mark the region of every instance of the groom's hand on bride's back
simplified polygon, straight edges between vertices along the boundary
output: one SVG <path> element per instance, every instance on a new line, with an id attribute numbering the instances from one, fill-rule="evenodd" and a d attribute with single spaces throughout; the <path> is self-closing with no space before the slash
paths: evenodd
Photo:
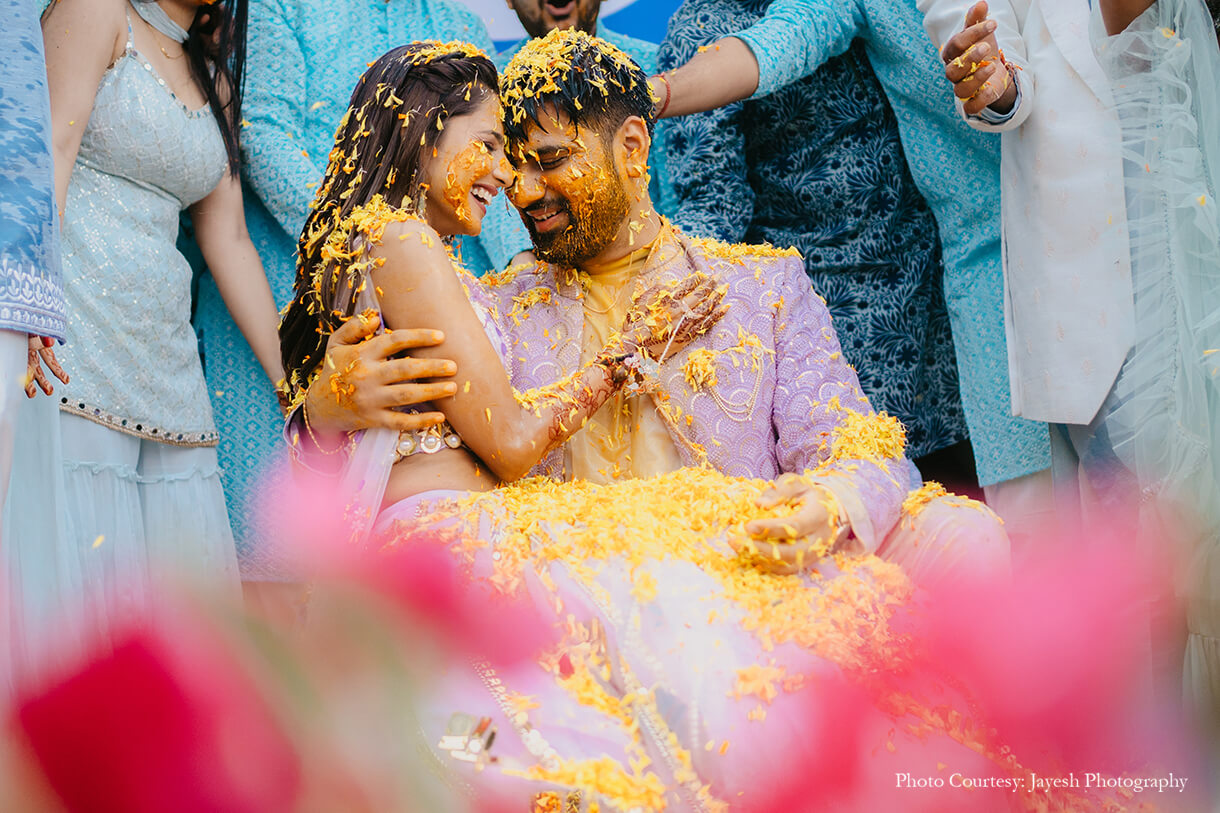
<path id="1" fill-rule="evenodd" d="M 409 431 L 440 423 L 445 417 L 439 412 L 406 413 L 397 411 L 396 407 L 415 405 L 451 396 L 456 392 L 456 384 L 447 380 L 457 373 L 456 364 L 447 359 L 396 358 L 408 350 L 441 345 L 444 337 L 440 331 L 421 329 L 396 330 L 379 333 L 380 319 L 375 315 L 368 317 L 358 315 L 350 319 L 331 335 L 322 367 L 307 393 L 305 407 L 311 427 L 316 431 L 335 433 L 378 427 Z"/>

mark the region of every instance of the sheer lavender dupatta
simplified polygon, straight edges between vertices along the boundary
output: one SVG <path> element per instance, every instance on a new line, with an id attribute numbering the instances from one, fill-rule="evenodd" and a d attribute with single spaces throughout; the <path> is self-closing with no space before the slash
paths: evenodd
<path id="1" fill-rule="evenodd" d="M 341 492 L 347 499 L 346 515 L 351 529 L 349 540 L 361 544 L 367 544 L 374 530 L 384 497 L 399 435 L 397 431 L 381 428 L 363 430 L 356 437 L 353 450 L 341 474 L 340 482 Z M 478 281 L 463 270 L 455 269 L 463 279 L 472 310 L 479 320 L 489 341 L 507 371 L 508 348 L 501 329 L 490 316 L 491 310 L 483 301 Z M 382 313 L 373 285 L 365 285 L 356 298 L 357 313 L 364 313 L 371 310 Z M 384 322 L 378 332 L 384 330 Z"/>
<path id="2" fill-rule="evenodd" d="M 399 432 L 383 427 L 365 429 L 356 434 L 352 451 L 340 475 L 340 493 L 346 497 L 345 517 L 350 525 L 349 541 L 361 545 L 368 544 L 384 498 L 390 472 L 394 462 L 394 451 L 399 439 Z M 380 306 L 372 284 L 366 283 L 356 297 L 356 313 L 366 313 L 371 310 L 380 315 Z M 378 329 L 378 335 L 384 332 L 384 321 Z"/>

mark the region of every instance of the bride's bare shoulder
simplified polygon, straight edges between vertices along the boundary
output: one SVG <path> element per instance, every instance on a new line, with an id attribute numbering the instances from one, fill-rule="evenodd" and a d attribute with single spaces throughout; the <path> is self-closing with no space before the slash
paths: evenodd
<path id="1" fill-rule="evenodd" d="M 378 266 L 382 272 L 399 273 L 415 276 L 422 274 L 451 269 L 452 262 L 445 243 L 435 230 L 422 219 L 413 216 L 407 219 L 394 221 L 386 224 L 379 240 L 374 241 L 373 254 L 386 261 Z"/>

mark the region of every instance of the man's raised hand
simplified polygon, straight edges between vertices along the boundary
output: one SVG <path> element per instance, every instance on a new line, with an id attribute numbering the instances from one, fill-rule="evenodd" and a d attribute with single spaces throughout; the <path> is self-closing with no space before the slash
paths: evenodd
<path id="1" fill-rule="evenodd" d="M 727 305 L 722 304 L 727 287 L 707 275 L 695 273 L 677 282 L 654 283 L 635 299 L 626 317 L 621 331 L 624 341 L 630 349 L 641 353 L 654 361 L 661 362 L 674 356 L 690 343 L 710 330 L 727 312 Z"/>
<path id="2" fill-rule="evenodd" d="M 942 51 L 942 58 L 946 65 L 945 75 L 953 86 L 955 96 L 962 100 L 964 111 L 969 115 L 976 115 L 988 107 L 1001 114 L 1008 113 L 1015 103 L 1017 89 L 1011 72 L 1003 57 L 995 36 L 996 21 L 988 19 L 988 6 L 985 0 L 977 3 L 968 10 L 964 28 L 947 42 Z"/>

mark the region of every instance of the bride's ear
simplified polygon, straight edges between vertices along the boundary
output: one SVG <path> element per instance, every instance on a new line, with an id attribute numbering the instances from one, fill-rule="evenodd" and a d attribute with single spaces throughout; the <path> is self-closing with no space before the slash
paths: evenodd
<path id="1" fill-rule="evenodd" d="M 651 143 L 648 127 L 643 118 L 636 116 L 626 118 L 616 134 L 615 145 L 621 164 L 629 177 L 642 177 L 647 173 L 649 152 Z"/>

